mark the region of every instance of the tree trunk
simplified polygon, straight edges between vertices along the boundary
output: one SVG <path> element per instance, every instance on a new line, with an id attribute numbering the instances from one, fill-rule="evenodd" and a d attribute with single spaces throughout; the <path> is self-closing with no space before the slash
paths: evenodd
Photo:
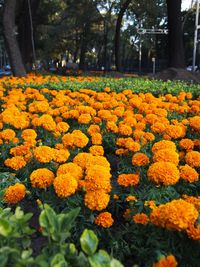
<path id="1" fill-rule="evenodd" d="M 185 68 L 184 52 L 183 39 L 182 25 L 181 16 L 181 0 L 167 0 L 168 18 L 169 41 L 169 67 L 180 68 Z"/>
<path id="2" fill-rule="evenodd" d="M 116 24 L 115 37 L 115 61 L 116 69 L 117 71 L 121 71 L 121 67 L 120 52 L 120 33 L 121 29 L 122 21 L 124 14 L 132 0 L 126 0 L 122 6 L 119 12 Z"/>
<path id="3" fill-rule="evenodd" d="M 26 70 L 29 71 L 34 59 L 33 58 L 33 51 L 31 33 L 31 27 L 29 9 L 27 0 L 24 0 L 21 5 L 20 8 L 21 11 L 19 15 L 18 26 L 19 35 L 18 36 L 19 44 L 22 56 L 23 61 L 26 67 Z M 31 3 L 31 7 L 33 22 L 34 31 L 35 33 L 36 25 L 35 20 L 40 1 L 41 0 L 32 0 Z"/>
<path id="4" fill-rule="evenodd" d="M 3 26 L 5 41 L 7 47 L 9 59 L 11 65 L 12 71 L 14 76 L 26 76 L 26 73 L 24 65 L 22 61 L 22 59 L 19 47 L 16 36 L 15 16 L 16 0 L 7 0 L 4 2 L 3 19 Z"/>

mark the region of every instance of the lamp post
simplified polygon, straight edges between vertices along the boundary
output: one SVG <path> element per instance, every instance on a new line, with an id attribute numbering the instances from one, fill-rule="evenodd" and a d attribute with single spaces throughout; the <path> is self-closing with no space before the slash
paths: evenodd
<path id="1" fill-rule="evenodd" d="M 200 29 L 199 20 L 199 0 L 196 0 L 196 13 L 195 26 L 194 41 L 193 56 L 193 60 L 192 69 L 193 73 L 195 71 L 196 59 L 196 55 L 198 40 L 198 30 Z"/>

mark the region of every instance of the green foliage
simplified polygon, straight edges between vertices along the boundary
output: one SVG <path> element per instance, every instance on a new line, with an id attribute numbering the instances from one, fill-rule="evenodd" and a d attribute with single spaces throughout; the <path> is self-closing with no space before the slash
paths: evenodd
<path id="1" fill-rule="evenodd" d="M 97 251 L 98 243 L 99 242 L 97 237 L 93 231 L 86 229 L 83 233 L 80 238 L 81 247 L 83 251 L 79 252 L 76 248 L 75 244 L 67 242 L 70 236 L 70 229 L 74 226 L 74 222 L 80 210 L 79 208 L 72 210 L 67 213 L 56 214 L 54 210 L 49 205 L 45 204 L 42 208 L 39 218 L 40 226 L 42 230 L 42 235 L 47 238 L 40 254 L 35 259 L 32 255 L 31 240 L 31 235 L 35 232 L 29 227 L 28 223 L 33 214 L 23 212 L 20 207 L 17 207 L 14 213 L 8 208 L 4 209 L 0 209 L 0 257 L 1 267 L 13 266 L 16 267 L 83 267 L 81 266 L 90 267 L 123 267 L 120 262 L 110 256 L 106 251 L 102 250 Z"/>

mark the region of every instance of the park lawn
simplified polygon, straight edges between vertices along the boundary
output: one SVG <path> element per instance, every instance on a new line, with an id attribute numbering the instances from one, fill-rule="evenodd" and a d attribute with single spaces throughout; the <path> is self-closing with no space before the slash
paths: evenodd
<path id="1" fill-rule="evenodd" d="M 200 166 L 200 100 L 199 95 L 200 85 L 188 84 L 180 82 L 166 82 L 137 78 L 118 78 L 42 76 L 29 75 L 25 78 L 8 77 L 0 79 L 0 93 L 1 113 L 0 117 L 1 173 L 1 208 L 21 206 L 26 212 L 31 205 L 31 211 L 38 217 L 37 204 L 41 207 L 46 203 L 58 213 L 67 212 L 79 207 L 79 214 L 73 223 L 72 239 L 77 246 L 80 235 L 87 228 L 93 230 L 100 240 L 100 246 L 127 266 L 162 266 L 156 263 L 163 255 L 165 261 L 173 262 L 170 266 L 186 266 L 198 266 L 200 252 L 200 228 L 199 224 L 200 194 L 199 172 Z"/>

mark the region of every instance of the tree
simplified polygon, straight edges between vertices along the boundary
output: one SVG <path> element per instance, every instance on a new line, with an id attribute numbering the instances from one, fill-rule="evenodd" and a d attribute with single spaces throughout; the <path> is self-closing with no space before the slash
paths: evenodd
<path id="1" fill-rule="evenodd" d="M 26 72 L 22 59 L 21 54 L 17 40 L 16 35 L 17 35 L 15 21 L 16 1 L 17 0 L 6 0 L 4 1 L 3 14 L 3 30 L 8 53 L 12 70 L 14 76 L 26 76 Z"/>
<path id="2" fill-rule="evenodd" d="M 115 61 L 116 69 L 117 71 L 121 71 L 120 53 L 120 34 L 122 22 L 123 16 L 132 0 L 126 0 L 122 5 L 119 12 L 117 19 L 116 25 L 115 40 Z"/>
<path id="3" fill-rule="evenodd" d="M 183 39 L 182 23 L 181 8 L 181 0 L 167 0 L 168 20 L 169 40 L 169 67 L 180 68 L 185 68 L 184 52 Z"/>
<path id="4" fill-rule="evenodd" d="M 27 71 L 30 71 L 34 60 L 33 50 L 34 51 L 33 35 L 35 31 L 37 26 L 37 22 L 36 17 L 40 2 L 40 0 L 18 0 L 18 7 L 16 13 L 16 20 L 18 28 L 18 40 L 21 53 L 24 65 L 25 65 Z M 31 15 L 32 15 L 30 20 L 30 15 L 29 4 L 30 2 Z M 32 32 L 33 29 L 33 34 Z"/>

